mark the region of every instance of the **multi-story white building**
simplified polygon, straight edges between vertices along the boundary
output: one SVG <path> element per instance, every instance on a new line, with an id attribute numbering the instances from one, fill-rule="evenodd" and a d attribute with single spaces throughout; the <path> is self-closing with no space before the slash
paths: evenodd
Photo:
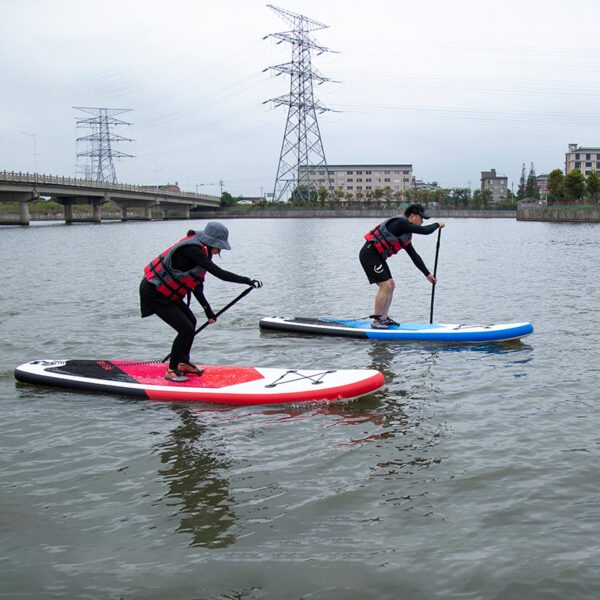
<path id="1" fill-rule="evenodd" d="M 333 189 L 354 196 L 364 196 L 371 192 L 388 188 L 392 194 L 400 193 L 416 187 L 411 164 L 347 164 L 345 165 L 327 165 Z M 325 167 L 300 167 L 299 178 L 301 182 L 308 180 L 312 181 L 319 187 L 328 187 Z"/>
<path id="2" fill-rule="evenodd" d="M 587 177 L 593 171 L 600 173 L 600 148 L 596 147 L 581 147 L 574 143 L 570 143 L 568 147 L 568 151 L 565 156 L 565 175 L 570 173 L 574 169 L 578 169 Z"/>
<path id="3" fill-rule="evenodd" d="M 495 169 L 491 169 L 490 171 L 485 171 L 481 172 L 481 191 L 490 190 L 492 195 L 492 202 L 504 202 L 507 198 L 508 178 L 504 175 L 497 175 Z"/>

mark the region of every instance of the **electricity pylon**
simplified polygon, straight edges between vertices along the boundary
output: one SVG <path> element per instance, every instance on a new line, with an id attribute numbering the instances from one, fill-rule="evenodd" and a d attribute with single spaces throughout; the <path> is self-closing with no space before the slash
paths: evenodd
<path id="1" fill-rule="evenodd" d="M 303 203 L 308 203 L 316 197 L 317 187 L 325 187 L 328 191 L 333 192 L 333 179 L 328 169 L 317 119 L 317 113 L 323 113 L 329 110 L 314 98 L 313 82 L 320 84 L 330 80 L 318 73 L 311 65 L 311 51 L 315 49 L 319 55 L 329 50 L 315 42 L 311 35 L 312 31 L 329 27 L 304 16 L 270 5 L 267 6 L 278 13 L 284 20 L 292 25 L 292 30 L 265 36 L 277 38 L 279 43 L 286 42 L 292 45 L 292 61 L 270 67 L 264 70 L 273 69 L 277 75 L 290 74 L 290 93 L 264 102 L 272 102 L 277 106 L 288 106 L 288 112 L 273 195 L 273 202 L 286 201 L 294 192 L 294 200 Z"/>
<path id="2" fill-rule="evenodd" d="M 133 156 L 113 149 L 113 142 L 132 141 L 132 140 L 112 133 L 112 128 L 117 125 L 131 125 L 114 117 L 133 109 L 94 108 L 86 107 L 73 107 L 76 109 L 95 116 L 77 121 L 77 127 L 90 128 L 93 132 L 89 135 L 77 138 L 77 142 L 89 142 L 88 150 L 77 153 L 77 158 L 84 157 L 91 157 L 91 167 L 86 170 L 86 179 L 92 179 L 99 182 L 117 183 L 113 159 L 120 158 L 129 158 Z"/>

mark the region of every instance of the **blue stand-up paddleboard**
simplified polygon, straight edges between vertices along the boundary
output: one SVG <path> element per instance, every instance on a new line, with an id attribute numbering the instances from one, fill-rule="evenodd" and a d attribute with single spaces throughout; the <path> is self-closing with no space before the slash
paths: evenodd
<path id="1" fill-rule="evenodd" d="M 164 401 L 201 402 L 248 405 L 259 404 L 298 404 L 347 401 L 371 393 L 384 385 L 384 377 L 379 371 L 370 369 L 346 369 L 330 370 L 269 368 L 246 366 L 221 366 L 197 365 L 204 373 L 200 376 L 190 376 L 186 382 L 167 381 L 164 377 L 168 364 L 163 362 L 149 362 L 98 360 L 36 360 L 21 365 L 15 369 L 15 378 L 21 382 L 84 391 L 98 392 Z"/>
<path id="2" fill-rule="evenodd" d="M 425 323 L 404 323 L 384 329 L 375 329 L 371 327 L 371 320 L 361 319 L 309 318 L 295 317 L 291 318 L 277 317 L 265 317 L 260 320 L 259 324 L 262 329 L 311 334 L 381 340 L 424 341 L 459 343 L 482 343 L 512 340 L 521 338 L 533 332 L 533 325 L 529 322 L 522 322 L 480 325 Z"/>

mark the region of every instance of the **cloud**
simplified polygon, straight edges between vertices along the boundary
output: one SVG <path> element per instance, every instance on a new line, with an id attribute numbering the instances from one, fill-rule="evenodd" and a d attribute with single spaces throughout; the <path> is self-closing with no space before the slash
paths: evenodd
<path id="1" fill-rule="evenodd" d="M 0 170 L 33 170 L 34 158 L 42 172 L 61 175 L 75 175 L 79 114 L 73 106 L 131 108 L 123 118 L 132 125 L 116 128 L 115 133 L 134 140 L 117 148 L 136 157 L 116 163 L 118 180 L 131 183 L 179 183 L 186 189 L 219 193 L 205 184 L 222 181 L 231 194 L 256 195 L 273 187 L 287 112 L 264 101 L 289 93 L 289 80 L 267 69 L 291 61 L 291 47 L 267 35 L 288 29 L 290 25 L 265 3 L 254 0 L 225 0 L 215 3 L 109 0 L 100 4 L 80 0 L 20 1 L 3 10 L 0 31 L 4 90 L 0 103 L 4 118 L 0 126 Z M 518 183 L 522 164 L 534 163 L 538 174 L 562 166 L 568 142 L 597 146 L 599 84 L 595 78 L 597 50 L 596 35 L 600 9 L 594 1 L 574 0 L 566 11 L 557 1 L 509 0 L 501 5 L 466 0 L 401 3 L 386 0 L 317 2 L 296 0 L 282 7 L 328 25 L 312 34 L 318 42 L 335 51 L 313 56 L 313 67 L 333 81 L 314 88 L 318 100 L 333 110 L 318 117 L 328 162 L 412 163 L 416 177 L 446 186 L 478 186 L 480 171 L 494 168 Z"/>

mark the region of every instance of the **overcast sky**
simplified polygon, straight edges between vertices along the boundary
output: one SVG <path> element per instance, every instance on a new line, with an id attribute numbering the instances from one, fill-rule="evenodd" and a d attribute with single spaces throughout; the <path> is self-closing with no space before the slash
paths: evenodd
<path id="1" fill-rule="evenodd" d="M 135 156 L 114 162 L 119 182 L 138 184 L 178 183 L 184 190 L 218 194 L 222 188 L 236 195 L 256 196 L 273 190 L 287 113 L 266 100 L 289 93 L 289 79 L 266 68 L 291 61 L 291 46 L 264 36 L 290 29 L 288 24 L 262 0 L 102 0 L 0 0 L 1 85 L 0 104 L 0 170 L 37 172 L 75 177 L 78 151 L 86 149 L 75 138 L 91 133 L 77 128 L 76 121 L 90 116 L 72 107 L 131 108 L 118 118 L 132 124 L 115 127 L 114 133 L 134 140 L 115 144 L 114 149 Z M 316 98 L 331 110 L 318 118 L 328 164 L 412 164 L 415 177 L 447 187 L 479 187 L 481 170 L 497 169 L 516 191 L 523 162 L 540 174 L 563 167 L 568 143 L 600 147 L 600 3 L 596 0 L 505 0 L 497 3 L 484 0 L 280 0 L 272 4 L 329 26 L 312 34 L 319 43 L 333 51 L 313 57 L 313 67 L 333 81 L 314 88 Z"/>

